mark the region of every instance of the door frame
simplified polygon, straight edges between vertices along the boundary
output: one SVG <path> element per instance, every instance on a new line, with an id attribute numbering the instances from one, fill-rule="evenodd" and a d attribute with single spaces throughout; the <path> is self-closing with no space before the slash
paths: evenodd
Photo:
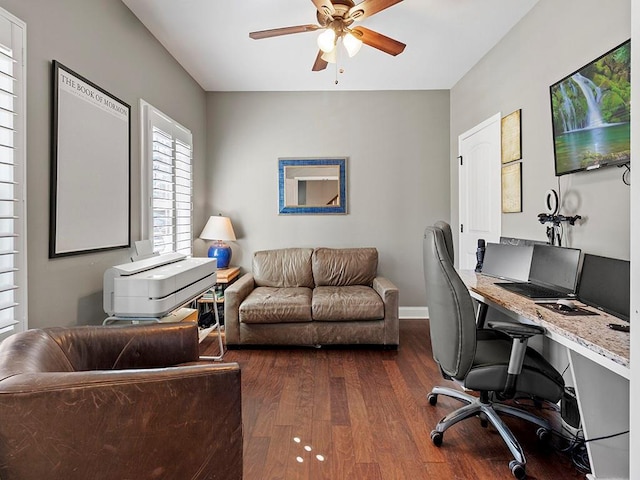
<path id="1" fill-rule="evenodd" d="M 498 210 L 494 214 L 498 232 L 496 238 L 485 239 L 491 241 L 498 241 L 501 234 L 501 228 L 502 212 L 500 207 L 501 203 L 501 180 L 500 176 L 501 168 L 501 113 L 498 112 L 477 125 L 466 131 L 458 136 L 458 162 L 457 166 L 458 180 L 458 223 L 457 227 L 458 239 L 458 266 L 462 268 L 461 260 L 465 254 L 463 246 L 464 233 L 460 231 L 463 224 L 469 225 L 469 213 L 465 210 L 467 205 L 466 198 L 469 181 L 475 180 L 464 175 L 460 159 L 462 155 L 463 145 L 464 141 L 483 130 L 492 127 L 497 127 L 497 135 L 495 140 L 498 153 L 495 160 L 496 164 L 494 165 L 498 173 L 495 177 L 493 186 L 496 190 Z"/>

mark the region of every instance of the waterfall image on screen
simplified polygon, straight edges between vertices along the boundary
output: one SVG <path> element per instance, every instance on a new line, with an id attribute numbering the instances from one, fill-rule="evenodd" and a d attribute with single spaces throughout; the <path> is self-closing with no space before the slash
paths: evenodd
<path id="1" fill-rule="evenodd" d="M 598 58 L 550 87 L 556 175 L 592 169 L 607 165 L 620 165 L 630 162 L 630 97 L 631 91 L 630 68 L 630 41 L 627 41 Z"/>

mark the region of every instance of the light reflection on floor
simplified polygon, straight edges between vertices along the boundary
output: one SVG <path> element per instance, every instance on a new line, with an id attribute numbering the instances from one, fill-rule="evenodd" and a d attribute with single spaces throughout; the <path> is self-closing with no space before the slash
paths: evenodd
<path id="1" fill-rule="evenodd" d="M 321 454 L 316 454 L 314 458 L 318 461 L 320 462 L 324 462 L 325 460 L 325 456 Z M 308 453 L 312 452 L 313 448 L 312 446 L 308 445 L 304 445 L 303 450 Z M 303 456 L 297 456 L 295 460 L 299 463 L 304 463 L 305 460 Z M 302 440 L 298 437 L 294 437 L 293 440 L 295 443 L 300 444 L 302 443 Z"/>

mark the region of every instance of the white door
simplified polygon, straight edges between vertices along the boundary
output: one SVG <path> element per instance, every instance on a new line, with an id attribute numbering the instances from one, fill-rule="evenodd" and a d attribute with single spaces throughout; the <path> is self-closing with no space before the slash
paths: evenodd
<path id="1" fill-rule="evenodd" d="M 459 234 L 459 269 L 474 269 L 476 264 L 477 241 L 482 238 L 487 242 L 499 242 L 501 231 L 501 115 L 499 113 L 459 136 L 459 212 L 460 224 L 458 228 Z"/>

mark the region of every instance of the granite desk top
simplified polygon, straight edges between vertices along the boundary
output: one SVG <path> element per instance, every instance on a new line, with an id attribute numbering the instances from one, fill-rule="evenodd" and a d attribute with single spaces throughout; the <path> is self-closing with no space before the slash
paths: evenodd
<path id="1" fill-rule="evenodd" d="M 626 324 L 622 320 L 574 300 L 577 306 L 593 312 L 593 315 L 571 316 L 542 307 L 532 300 L 495 285 L 503 281 L 498 279 L 479 274 L 473 271 L 459 271 L 460 276 L 473 296 L 480 300 L 486 300 L 489 305 L 492 303 L 545 327 L 548 331 L 563 337 L 624 367 L 629 368 L 630 348 L 630 334 L 626 332 L 621 332 L 610 329 L 607 325 L 611 323 Z"/>

